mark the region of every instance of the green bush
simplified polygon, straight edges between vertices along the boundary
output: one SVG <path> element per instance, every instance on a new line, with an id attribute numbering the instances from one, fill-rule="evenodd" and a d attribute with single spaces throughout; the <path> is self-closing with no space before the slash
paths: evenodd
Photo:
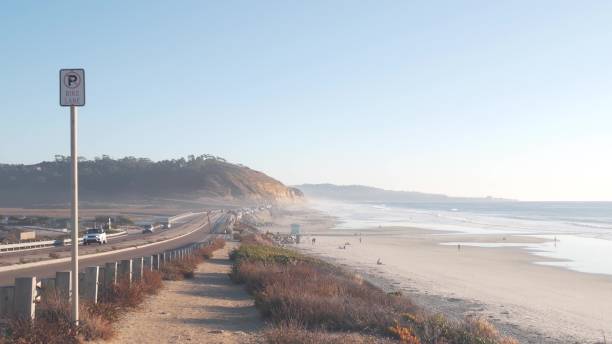
<path id="1" fill-rule="evenodd" d="M 248 244 L 246 245 L 242 245 L 237 249 L 231 252 L 230 258 L 238 262 L 245 260 L 252 262 L 260 262 L 265 264 L 269 263 L 290 264 L 296 263 L 299 260 L 306 260 L 306 258 L 291 250 L 275 246 L 261 245 L 252 245 Z"/>

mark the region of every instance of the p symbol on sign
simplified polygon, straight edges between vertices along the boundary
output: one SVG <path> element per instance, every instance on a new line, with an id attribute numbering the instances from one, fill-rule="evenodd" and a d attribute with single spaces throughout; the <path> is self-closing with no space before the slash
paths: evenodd
<path id="1" fill-rule="evenodd" d="M 67 88 L 73 89 L 79 86 L 80 84 L 80 79 L 78 74 L 74 73 L 70 72 L 72 73 L 66 73 L 64 77 L 64 83 Z"/>
<path id="2" fill-rule="evenodd" d="M 59 75 L 60 97 L 60 106 L 85 106 L 85 73 L 84 69 L 61 69 Z"/>

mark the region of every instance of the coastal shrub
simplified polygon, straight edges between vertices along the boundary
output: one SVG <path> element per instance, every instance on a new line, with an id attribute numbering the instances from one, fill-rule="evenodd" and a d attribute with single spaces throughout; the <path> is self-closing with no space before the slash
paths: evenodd
<path id="1" fill-rule="evenodd" d="M 493 325 L 482 319 L 467 319 L 463 321 L 452 321 L 439 314 L 429 314 L 412 303 L 409 299 L 398 292 L 387 293 L 356 275 L 320 260 L 303 256 L 292 250 L 264 243 L 260 244 L 244 244 L 232 252 L 234 262 L 230 276 L 234 282 L 245 284 L 246 290 L 254 296 L 256 306 L 262 315 L 270 320 L 273 325 L 266 336 L 269 343 L 288 343 L 343 342 L 339 333 L 357 333 L 373 340 L 387 341 L 393 338 L 401 343 L 418 344 L 442 344 L 446 343 L 469 344 L 517 344 L 514 339 L 502 336 Z M 320 336 L 333 335 L 325 340 L 311 339 Z"/>
<path id="2" fill-rule="evenodd" d="M 415 336 L 410 328 L 400 326 L 398 322 L 395 325 L 389 328 L 389 332 L 399 339 L 401 343 L 412 344 L 420 344 L 420 339 Z"/>
<path id="3" fill-rule="evenodd" d="M 99 339 L 106 340 L 110 339 L 114 336 L 115 332 L 112 326 L 111 320 L 105 318 L 101 315 L 93 311 L 93 305 L 84 304 L 81 312 L 79 328 L 79 334 L 84 340 L 89 341 Z"/>
<path id="4" fill-rule="evenodd" d="M 112 338 L 114 332 L 110 320 L 95 312 L 92 304 L 85 302 L 80 305 L 80 321 L 78 326 L 73 325 L 70 314 L 70 304 L 61 301 L 57 294 L 47 292 L 46 297 L 37 306 L 35 320 L 24 319 L 10 320 L 6 334 L 1 343 L 48 343 L 52 344 L 73 343 L 80 343 L 91 340 L 100 339 L 106 340 Z"/>
<path id="5" fill-rule="evenodd" d="M 182 260 L 177 260 L 165 263 L 160 269 L 162 276 L 164 280 L 174 280 L 174 281 L 192 278 L 196 269 L 198 264 L 202 263 L 202 256 L 191 255 L 186 258 Z"/>
<path id="6" fill-rule="evenodd" d="M 143 286 L 145 294 L 153 295 L 157 294 L 163 286 L 162 275 L 159 271 L 151 271 L 145 270 L 143 273 Z"/>
<path id="7" fill-rule="evenodd" d="M 331 344 L 387 344 L 396 343 L 396 341 L 389 338 L 379 337 L 359 333 L 333 332 L 326 331 L 322 329 L 309 329 L 293 321 L 279 323 L 269 327 L 264 331 L 263 336 L 264 342 L 270 344 L 318 344 L 322 343 Z"/>
<path id="8" fill-rule="evenodd" d="M 233 251 L 230 255 L 230 259 L 238 261 L 243 260 L 247 260 L 251 262 L 261 262 L 265 264 L 275 263 L 286 264 L 295 263 L 298 259 L 298 254 L 291 250 L 275 246 L 255 244 L 242 244 L 238 249 Z"/>
<path id="9" fill-rule="evenodd" d="M 144 301 L 146 295 L 143 283 L 130 283 L 128 279 L 121 279 L 115 284 L 114 284 L 107 294 L 105 302 L 117 304 L 119 308 L 134 308 Z"/>
<path id="10" fill-rule="evenodd" d="M 99 302 L 95 304 L 87 304 L 87 310 L 89 313 L 97 315 L 104 319 L 105 319 L 112 323 L 118 320 L 125 311 L 125 309 L 121 307 L 118 303 L 112 302 Z"/>
<path id="11" fill-rule="evenodd" d="M 98 316 L 102 319 L 107 321 L 109 325 L 119 320 L 120 316 L 129 310 L 135 308 L 144 301 L 147 295 L 156 295 L 163 286 L 162 283 L 161 273 L 157 271 L 143 271 L 143 281 L 130 283 L 126 280 L 121 280 L 113 286 L 111 290 L 102 295 L 98 303 L 94 304 L 90 303 L 85 303 L 87 313 Z M 99 338 L 105 339 L 103 336 Z"/>
<path id="12" fill-rule="evenodd" d="M 213 255 L 214 252 L 225 247 L 225 240 L 221 238 L 216 238 L 218 239 L 213 240 L 210 244 L 198 250 L 195 254 L 201 256 L 205 259 L 211 259 Z"/>
<path id="13" fill-rule="evenodd" d="M 204 259 L 210 259 L 215 251 L 222 249 L 225 245 L 225 239 L 217 238 L 208 245 L 198 250 L 181 260 L 176 260 L 163 264 L 160 270 L 162 278 L 165 280 L 180 280 L 192 278 L 198 265 L 203 262 Z"/>
<path id="14" fill-rule="evenodd" d="M 78 327 L 71 322 L 69 304 L 62 303 L 57 294 L 49 292 L 47 298 L 37 305 L 36 316 L 36 320 L 22 319 L 13 320 L 9 325 L 7 342 L 12 343 L 80 343 L 78 336 Z"/>
<path id="15" fill-rule="evenodd" d="M 263 245 L 242 245 L 234 254 L 236 261 L 232 270 L 231 276 L 234 281 L 246 284 L 247 290 L 255 296 L 256 306 L 264 316 L 275 322 L 280 322 L 286 319 L 292 319 L 309 328 L 323 327 L 328 330 L 337 331 L 358 331 L 383 335 L 387 334 L 387 329 L 393 325 L 399 314 L 414 310 L 414 306 L 405 298 L 389 295 L 352 274 L 342 272 L 326 263 L 302 256 L 293 251 L 279 247 Z"/>
<path id="16" fill-rule="evenodd" d="M 417 334 L 423 343 L 432 343 L 430 344 L 442 343 L 483 344 L 519 344 L 515 339 L 501 335 L 495 327 L 486 320 L 479 318 L 468 318 L 463 321 L 452 321 L 440 314 L 429 315 L 421 312 L 415 315 L 405 314 L 403 318 L 407 321 L 407 325 L 413 333 Z"/>
<path id="17" fill-rule="evenodd" d="M 245 282 L 248 291 L 254 294 L 257 307 L 265 317 L 277 322 L 292 318 L 310 328 L 322 326 L 330 330 L 376 332 L 380 334 L 386 333 L 386 329 L 393 324 L 398 314 L 412 310 L 414 307 L 407 299 L 392 297 L 366 283 L 357 283 L 355 280 L 342 275 L 338 276 L 327 273 L 325 268 L 321 269 L 308 263 L 293 265 L 266 265 L 261 262 L 242 262 L 232 274 L 234 280 Z"/>
<path id="18" fill-rule="evenodd" d="M 273 245 L 273 240 L 269 237 L 272 235 L 265 235 L 253 233 L 244 233 L 240 235 L 240 240 L 243 245 L 269 245 L 267 246 Z"/>

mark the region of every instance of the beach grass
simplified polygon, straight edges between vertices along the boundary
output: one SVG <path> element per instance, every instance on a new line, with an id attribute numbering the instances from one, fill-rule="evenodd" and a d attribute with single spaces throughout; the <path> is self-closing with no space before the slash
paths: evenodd
<path id="1" fill-rule="evenodd" d="M 514 339 L 501 335 L 494 326 L 485 320 L 468 318 L 462 321 L 453 321 L 440 314 L 431 314 L 417 306 L 400 293 L 387 293 L 351 272 L 314 258 L 302 255 L 292 250 L 275 245 L 263 236 L 246 238 L 241 246 L 230 255 L 234 261 L 231 277 L 234 282 L 245 284 L 246 290 L 254 296 L 256 306 L 262 315 L 271 322 L 271 326 L 264 334 L 268 343 L 311 343 L 320 342 L 347 343 L 351 342 L 376 343 L 394 342 L 415 344 L 420 343 L 440 344 L 445 343 L 472 344 L 510 344 L 517 343 Z"/>

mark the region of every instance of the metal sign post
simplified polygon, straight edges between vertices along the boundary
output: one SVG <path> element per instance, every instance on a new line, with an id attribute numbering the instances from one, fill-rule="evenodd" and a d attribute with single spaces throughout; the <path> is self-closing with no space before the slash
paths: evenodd
<path id="1" fill-rule="evenodd" d="M 78 192 L 78 173 L 77 122 L 78 118 L 77 107 L 85 105 L 85 94 L 84 69 L 62 69 L 60 72 L 60 106 L 70 106 L 71 138 L 71 191 L 72 195 L 71 200 L 71 234 L 72 249 L 71 266 L 72 270 L 71 279 L 71 302 L 72 310 L 71 315 L 73 323 L 78 324 L 79 320 L 79 293 L 78 278 L 79 274 L 78 253 L 79 236 Z"/>

